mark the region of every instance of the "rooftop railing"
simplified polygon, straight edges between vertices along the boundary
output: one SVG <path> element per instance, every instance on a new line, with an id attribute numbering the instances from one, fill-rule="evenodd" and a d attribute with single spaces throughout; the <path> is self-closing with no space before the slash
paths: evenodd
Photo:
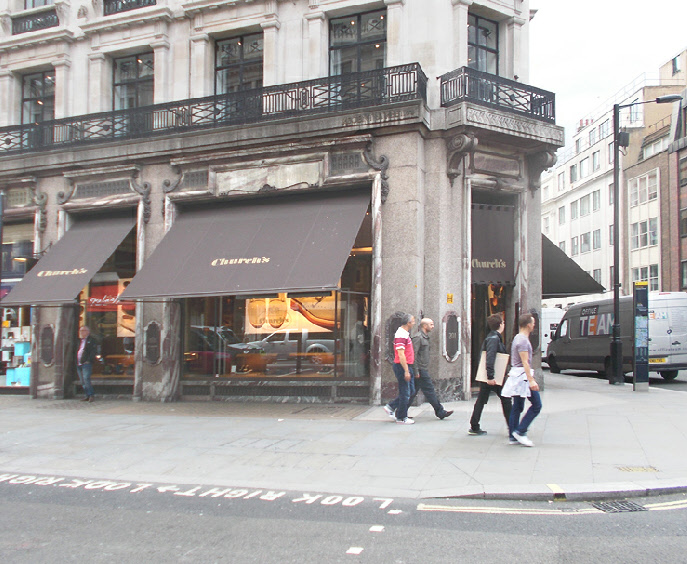
<path id="1" fill-rule="evenodd" d="M 156 0 L 104 0 L 103 5 L 103 14 L 106 16 L 141 8 L 156 5 Z"/>
<path id="2" fill-rule="evenodd" d="M 550 123 L 555 123 L 555 97 L 553 93 L 495 75 L 474 70 L 468 67 L 463 67 L 441 76 L 441 107 L 449 107 L 464 101 L 473 102 L 480 105 L 525 116 Z"/>
<path id="3" fill-rule="evenodd" d="M 23 16 L 11 17 L 12 29 L 12 35 L 16 35 L 24 33 L 37 31 L 53 27 L 59 26 L 59 21 L 56 10 L 54 8 L 43 11 Z"/>
<path id="4" fill-rule="evenodd" d="M 125 140 L 218 127 L 258 123 L 294 117 L 337 112 L 353 109 L 375 107 L 401 102 L 426 100 L 427 79 L 418 63 L 283 85 L 277 85 L 202 98 L 185 100 L 136 108 L 84 115 L 36 123 L 0 128 L 0 156 L 5 154 L 38 151 L 110 141 Z"/>

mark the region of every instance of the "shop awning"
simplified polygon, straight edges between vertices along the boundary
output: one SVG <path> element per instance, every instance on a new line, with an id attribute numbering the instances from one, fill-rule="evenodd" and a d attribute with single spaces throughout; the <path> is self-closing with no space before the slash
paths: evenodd
<path id="1" fill-rule="evenodd" d="M 74 302 L 80 292 L 89 282 L 132 229 L 135 222 L 134 217 L 97 217 L 99 218 L 78 219 L 59 241 L 34 266 L 0 303 L 1 307 L 10 307 L 26 305 L 59 304 Z"/>
<path id="2" fill-rule="evenodd" d="M 548 298 L 565 297 L 601 293 L 605 291 L 604 287 L 597 282 L 564 252 L 544 235 L 542 235 L 542 298 Z"/>
<path id="3" fill-rule="evenodd" d="M 172 227 L 121 296 L 120 300 L 134 300 L 231 295 L 256 295 L 283 292 L 316 292 L 336 289 L 344 267 L 369 204 L 370 192 L 357 190 L 345 193 L 266 198 L 249 202 L 199 208 L 181 212 Z"/>

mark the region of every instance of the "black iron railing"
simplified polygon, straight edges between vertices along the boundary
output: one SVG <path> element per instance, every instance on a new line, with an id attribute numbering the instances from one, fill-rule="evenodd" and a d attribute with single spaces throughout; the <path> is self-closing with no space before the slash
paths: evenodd
<path id="1" fill-rule="evenodd" d="M 131 109 L 84 115 L 26 125 L 0 128 L 0 155 L 18 152 L 26 152 L 99 142 L 142 138 L 155 135 L 261 122 L 281 119 L 289 117 L 381 106 L 398 102 L 425 100 L 427 80 L 418 63 L 284 85 L 278 85 L 203 98 L 185 100 Z"/>
<path id="2" fill-rule="evenodd" d="M 553 93 L 487 73 L 476 71 L 466 66 L 441 76 L 441 107 L 449 107 L 460 102 L 467 101 L 509 112 L 525 115 L 532 118 L 548 122 L 555 123 L 555 97 Z"/>
<path id="3" fill-rule="evenodd" d="M 59 20 L 55 9 L 51 9 L 51 10 L 35 13 L 24 16 L 12 17 L 12 34 L 14 35 L 41 30 L 58 26 L 59 24 Z"/>
<path id="4" fill-rule="evenodd" d="M 103 7 L 103 14 L 106 16 L 128 11 L 144 7 L 152 6 L 156 5 L 156 0 L 104 0 Z"/>

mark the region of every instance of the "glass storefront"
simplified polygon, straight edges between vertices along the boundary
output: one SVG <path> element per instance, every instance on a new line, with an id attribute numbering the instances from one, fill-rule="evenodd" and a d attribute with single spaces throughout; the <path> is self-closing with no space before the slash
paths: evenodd
<path id="1" fill-rule="evenodd" d="M 267 296 L 231 296 L 185 299 L 183 313 L 183 378 L 189 379 L 252 377 L 366 378 L 369 374 L 370 324 L 369 317 L 372 257 L 369 213 L 367 214 L 341 277 L 339 290 L 315 294 L 296 294 L 280 293 Z"/>
<path id="2" fill-rule="evenodd" d="M 133 378 L 134 372 L 135 320 L 135 303 L 118 304 L 117 299 L 133 277 L 136 269 L 135 231 L 133 229 L 79 295 L 79 326 L 86 325 L 90 328 L 91 334 L 99 344 L 99 355 L 93 369 L 93 378 L 111 378 L 115 377 Z"/>

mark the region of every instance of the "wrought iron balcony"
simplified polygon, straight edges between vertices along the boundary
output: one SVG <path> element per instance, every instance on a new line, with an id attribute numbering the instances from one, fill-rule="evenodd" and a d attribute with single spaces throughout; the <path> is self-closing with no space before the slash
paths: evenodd
<path id="1" fill-rule="evenodd" d="M 292 117 L 338 112 L 353 109 L 383 106 L 389 104 L 426 99 L 427 79 L 418 63 L 283 85 L 278 85 L 196 99 L 185 100 L 130 109 L 84 115 L 37 123 L 0 128 L 0 155 L 44 150 L 102 142 L 142 138 L 157 135 L 263 122 Z"/>
<path id="2" fill-rule="evenodd" d="M 103 12 L 104 16 L 107 16 L 136 9 L 156 5 L 156 0 L 104 0 L 103 7 Z"/>
<path id="3" fill-rule="evenodd" d="M 12 17 L 12 34 L 14 35 L 41 30 L 58 26 L 59 22 L 56 10 L 54 8 L 47 11 L 43 11 L 24 16 Z"/>
<path id="4" fill-rule="evenodd" d="M 466 66 L 441 76 L 441 107 L 448 107 L 465 101 L 500 110 L 514 113 L 550 123 L 555 123 L 555 94 L 550 92 L 484 72 L 476 71 Z"/>

